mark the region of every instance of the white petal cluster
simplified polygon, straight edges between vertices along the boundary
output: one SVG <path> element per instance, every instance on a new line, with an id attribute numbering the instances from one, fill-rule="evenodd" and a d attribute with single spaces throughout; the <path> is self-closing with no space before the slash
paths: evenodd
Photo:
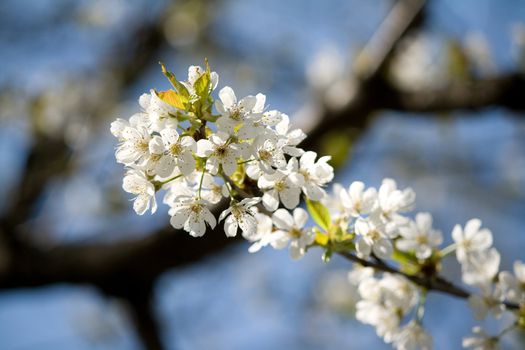
<path id="1" fill-rule="evenodd" d="M 492 283 L 492 279 L 497 275 L 499 269 L 500 259 L 500 255 L 496 249 L 491 246 L 493 241 L 491 231 L 487 229 L 481 229 L 482 222 L 478 219 L 470 219 L 463 228 L 459 225 L 455 226 L 452 232 L 452 238 L 457 246 L 456 251 L 456 256 L 462 268 L 462 276 L 464 283 L 471 285 L 481 286 Z"/>
<path id="2" fill-rule="evenodd" d="M 297 260 L 304 256 L 309 245 L 313 243 L 315 236 L 312 228 L 306 228 L 305 226 L 308 220 L 308 214 L 303 208 L 295 208 L 291 214 L 288 210 L 280 208 L 274 212 L 271 218 L 263 214 L 257 214 L 256 218 L 259 223 L 259 229 L 256 235 L 248 239 L 255 242 L 249 249 L 250 252 L 256 252 L 262 247 L 269 245 L 276 249 L 282 249 L 288 246 L 291 258 Z"/>
<path id="3" fill-rule="evenodd" d="M 468 337 L 463 338 L 462 346 L 469 349 L 476 350 L 500 350 L 499 343 L 499 338 L 489 335 L 478 326 L 477 326 L 472 329 L 473 335 Z"/>
<path id="4" fill-rule="evenodd" d="M 499 281 L 501 289 L 507 300 L 520 304 L 525 304 L 525 264 L 521 261 L 514 261 L 514 274 L 508 271 L 504 271 L 500 272 L 499 277 Z"/>
<path id="5" fill-rule="evenodd" d="M 400 227 L 405 227 L 410 224 L 410 220 L 400 214 L 408 211 L 414 206 L 415 196 L 413 190 L 409 188 L 402 190 L 398 189 L 395 181 L 391 179 L 384 179 L 379 189 L 365 187 L 364 183 L 358 181 L 354 182 L 349 186 L 348 190 L 339 185 L 335 186 L 333 197 L 325 201 L 329 207 L 333 208 L 335 216 L 339 222 L 346 224 L 349 228 L 353 227 L 357 236 L 356 248 L 359 255 L 366 258 L 372 254 L 380 258 L 389 258 L 393 251 L 393 240 L 401 234 Z M 431 245 L 436 245 L 438 236 L 430 231 L 433 237 L 427 242 Z M 404 246 L 408 249 L 420 244 L 412 245 L 405 241 Z M 417 248 L 422 250 L 424 255 L 429 253 L 427 248 Z M 412 237 L 408 227 L 404 234 Z M 414 233 L 414 238 L 420 234 Z"/>
<path id="6" fill-rule="evenodd" d="M 411 343 L 431 343 L 427 338 L 426 333 L 418 326 L 402 326 L 402 322 L 413 310 L 417 303 L 420 295 L 414 285 L 402 276 L 386 273 L 380 277 L 364 277 L 359 280 L 358 290 L 361 298 L 356 305 L 356 318 L 363 323 L 374 326 L 378 335 L 387 343 L 392 343 L 397 349 L 407 349 Z"/>
<path id="7" fill-rule="evenodd" d="M 142 110 L 126 120 L 119 118 L 111 124 L 111 133 L 120 141 L 116 150 L 116 160 L 128 169 L 123 184 L 124 190 L 135 195 L 134 209 L 140 216 L 149 209 L 155 213 L 156 207 L 155 193 L 161 189 L 166 191 L 162 202 L 169 206 L 172 227 L 185 230 L 193 236 L 203 236 L 207 229 L 216 227 L 217 219 L 210 210 L 211 205 L 219 203 L 225 197 L 230 199 L 230 206 L 219 216 L 218 221 L 224 221 L 224 229 L 227 236 L 235 236 L 240 227 L 243 237 L 257 243 L 252 250 L 271 243 L 275 248 L 289 244 L 292 256 L 299 259 L 304 253 L 307 246 L 313 242 L 313 232 L 303 228 L 307 220 L 307 213 L 301 209 L 293 212 L 293 216 L 284 210 L 277 210 L 281 206 L 293 211 L 299 204 L 301 196 L 317 201 L 325 196 L 324 186 L 333 179 L 333 169 L 328 163 L 331 157 L 325 156 L 318 159 L 316 152 L 305 152 L 298 145 L 306 136 L 301 130 L 292 128 L 288 116 L 276 110 L 266 110 L 266 95 L 258 94 L 238 99 L 232 88 L 224 87 L 219 91 L 217 101 L 211 95 L 218 84 L 218 75 L 207 68 L 192 65 L 188 70 L 188 80 L 180 82 L 163 67 L 163 71 L 175 89 L 162 92 L 152 90 L 138 99 Z M 265 214 L 257 212 L 256 206 L 260 201 L 271 217 L 270 238 L 263 236 L 258 224 Z M 244 193 L 243 188 L 246 181 L 258 184 Z"/>
<path id="8" fill-rule="evenodd" d="M 443 240 L 441 232 L 436 230 L 432 229 L 432 216 L 428 213 L 418 213 L 415 218 L 415 221 L 411 221 L 405 226 L 399 228 L 400 234 L 399 240 L 397 240 L 396 245 L 399 250 L 405 252 L 409 252 L 414 251 L 417 258 L 423 260 L 428 258 L 431 256 L 433 248 L 439 247 Z"/>
<path id="9" fill-rule="evenodd" d="M 412 320 L 397 333 L 393 340 L 393 344 L 396 349 L 403 350 L 414 350 L 418 349 L 423 350 L 428 350 L 432 349 L 432 338 L 417 321 Z"/>
<path id="10" fill-rule="evenodd" d="M 335 183 L 331 195 L 327 195 L 325 188 L 335 175 L 328 156 L 318 156 L 315 152 L 302 150 L 299 146 L 306 136 L 302 130 L 291 128 L 289 116 L 276 110 L 267 110 L 265 95 L 259 93 L 238 99 L 232 88 L 224 87 L 219 92 L 217 101 L 211 95 L 218 85 L 219 76 L 208 67 L 190 66 L 187 81 L 178 82 L 173 74 L 162 68 L 175 90 L 159 92 L 152 90 L 139 98 L 140 111 L 127 120 L 118 118 L 111 125 L 111 132 L 119 141 L 114 157 L 126 167 L 122 188 L 134 196 L 133 208 L 138 215 L 157 210 L 156 191 L 165 191 L 162 202 L 169 207 L 170 223 L 175 228 L 184 230 L 194 237 L 200 237 L 220 223 L 227 237 L 236 236 L 240 230 L 243 238 L 251 242 L 249 251 L 253 253 L 268 245 L 276 249 L 288 248 L 291 258 L 300 259 L 313 246 L 324 249 L 323 260 L 327 262 L 335 252 L 366 267 L 356 268 L 348 274 L 353 287 L 357 320 L 374 327 L 378 335 L 397 349 L 431 349 L 431 337 L 422 326 L 425 288 L 444 291 L 453 285 L 440 278 L 441 259 L 453 251 L 461 267 L 463 283 L 477 288 L 468 300 L 476 318 L 482 320 L 490 314 L 498 318 L 507 310 L 521 318 L 525 301 L 525 262 L 515 261 L 513 273 L 506 271 L 499 273 L 500 255 L 494 247 L 491 231 L 482 227 L 479 219 L 470 219 L 464 227 L 456 224 L 451 235 L 454 243 L 440 250 L 443 239 L 441 232 L 434 229 L 430 213 L 417 213 L 413 219 L 405 215 L 415 206 L 415 193 L 411 188 L 399 189 L 394 179 L 384 179 L 379 188 L 367 187 L 363 182 L 355 181 L 347 188 Z M 490 337 L 479 328 L 474 328 L 474 336 L 464 338 L 463 346 L 474 349 L 496 349 L 500 335 Z M 308 211 L 298 207 L 303 198 L 316 225 L 309 226 Z M 222 204 L 226 207 L 217 219 L 212 212 L 212 206 Z M 467 296 L 457 289 L 452 294 Z"/>

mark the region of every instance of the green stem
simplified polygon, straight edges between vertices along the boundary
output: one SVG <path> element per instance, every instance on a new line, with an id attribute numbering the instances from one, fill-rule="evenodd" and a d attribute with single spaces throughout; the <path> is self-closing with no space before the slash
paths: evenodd
<path id="1" fill-rule="evenodd" d="M 453 252 L 457 249 L 457 244 L 455 243 L 452 244 L 446 247 L 439 252 L 440 257 L 442 258 Z"/>
<path id="2" fill-rule="evenodd" d="M 425 310 L 425 306 L 427 294 L 427 290 L 425 288 L 421 288 L 421 293 L 416 313 L 417 322 L 420 324 L 421 324 L 424 316 Z"/>
<path id="3" fill-rule="evenodd" d="M 257 159 L 249 159 L 251 160 L 247 160 L 240 162 L 238 162 L 237 165 L 241 165 L 247 163 L 255 161 Z"/>
<path id="4" fill-rule="evenodd" d="M 182 174 L 178 174 L 180 175 L 177 175 L 164 181 L 159 181 L 154 183 L 156 190 L 160 189 L 162 186 L 184 175 Z"/>
<path id="5" fill-rule="evenodd" d="M 198 194 L 198 198 L 201 199 L 201 193 L 203 182 L 204 177 L 206 169 L 205 165 L 204 167 L 203 165 L 203 169 L 199 185 Z"/>

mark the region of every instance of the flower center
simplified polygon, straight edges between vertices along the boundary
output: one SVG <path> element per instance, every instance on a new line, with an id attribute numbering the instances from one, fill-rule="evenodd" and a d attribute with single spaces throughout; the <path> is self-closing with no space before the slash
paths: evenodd
<path id="1" fill-rule="evenodd" d="M 302 231 L 296 228 L 293 228 L 288 232 L 290 237 L 295 238 L 300 238 L 302 235 Z"/>
<path id="2" fill-rule="evenodd" d="M 260 160 L 265 161 L 266 161 L 270 160 L 272 156 L 270 152 L 267 150 L 260 150 L 258 153 Z"/>
<path id="3" fill-rule="evenodd" d="M 180 154 L 182 150 L 182 146 L 178 143 L 175 143 L 170 146 L 169 151 L 172 155 L 178 155 Z"/>
<path id="4" fill-rule="evenodd" d="M 286 187 L 284 181 L 281 180 L 281 181 L 276 182 L 274 188 L 279 192 L 283 191 Z"/>

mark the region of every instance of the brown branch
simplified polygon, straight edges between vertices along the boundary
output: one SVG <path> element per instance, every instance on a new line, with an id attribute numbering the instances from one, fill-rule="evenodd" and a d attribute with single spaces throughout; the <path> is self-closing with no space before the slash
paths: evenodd
<path id="1" fill-rule="evenodd" d="M 387 264 L 380 260 L 374 261 L 364 259 L 348 252 L 338 252 L 337 254 L 353 262 L 365 267 L 370 267 L 376 270 L 400 275 L 406 278 L 415 284 L 429 291 L 435 291 L 465 299 L 467 299 L 472 295 L 469 292 L 447 280 L 439 276 L 431 276 L 427 277 L 416 275 L 412 275 L 401 271 Z M 510 302 L 502 302 L 508 309 L 515 310 L 519 310 L 521 306 Z"/>
<path id="2" fill-rule="evenodd" d="M 463 82 L 455 82 L 445 87 L 432 91 L 405 92 L 389 87 L 384 89 L 381 108 L 412 112 L 445 112 L 457 110 L 477 110 L 488 107 L 495 106 L 506 108 L 510 110 L 521 111 L 525 111 L 525 98 L 523 98 L 523 91 L 525 91 L 525 76 L 521 74 L 509 74 L 495 77 Z"/>
<path id="3" fill-rule="evenodd" d="M 134 293 L 132 296 L 123 296 L 127 302 L 128 311 L 131 319 L 146 349 L 151 350 L 161 350 L 165 348 L 162 343 L 161 337 L 154 310 L 155 310 L 151 294 L 151 290 L 149 290 L 145 293 Z"/>

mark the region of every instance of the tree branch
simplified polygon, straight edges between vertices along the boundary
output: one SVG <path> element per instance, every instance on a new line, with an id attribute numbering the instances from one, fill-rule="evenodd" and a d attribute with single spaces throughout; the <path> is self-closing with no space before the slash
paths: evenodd
<path id="1" fill-rule="evenodd" d="M 338 252 L 339 255 L 353 262 L 365 267 L 370 267 L 380 271 L 391 273 L 403 276 L 415 284 L 424 288 L 430 291 L 435 291 L 465 299 L 468 299 L 472 294 L 458 286 L 439 276 L 434 276 L 424 277 L 416 275 L 411 275 L 401 271 L 387 264 L 380 260 L 376 261 L 365 260 L 349 252 Z M 502 302 L 508 309 L 519 310 L 519 305 L 509 302 Z"/>

